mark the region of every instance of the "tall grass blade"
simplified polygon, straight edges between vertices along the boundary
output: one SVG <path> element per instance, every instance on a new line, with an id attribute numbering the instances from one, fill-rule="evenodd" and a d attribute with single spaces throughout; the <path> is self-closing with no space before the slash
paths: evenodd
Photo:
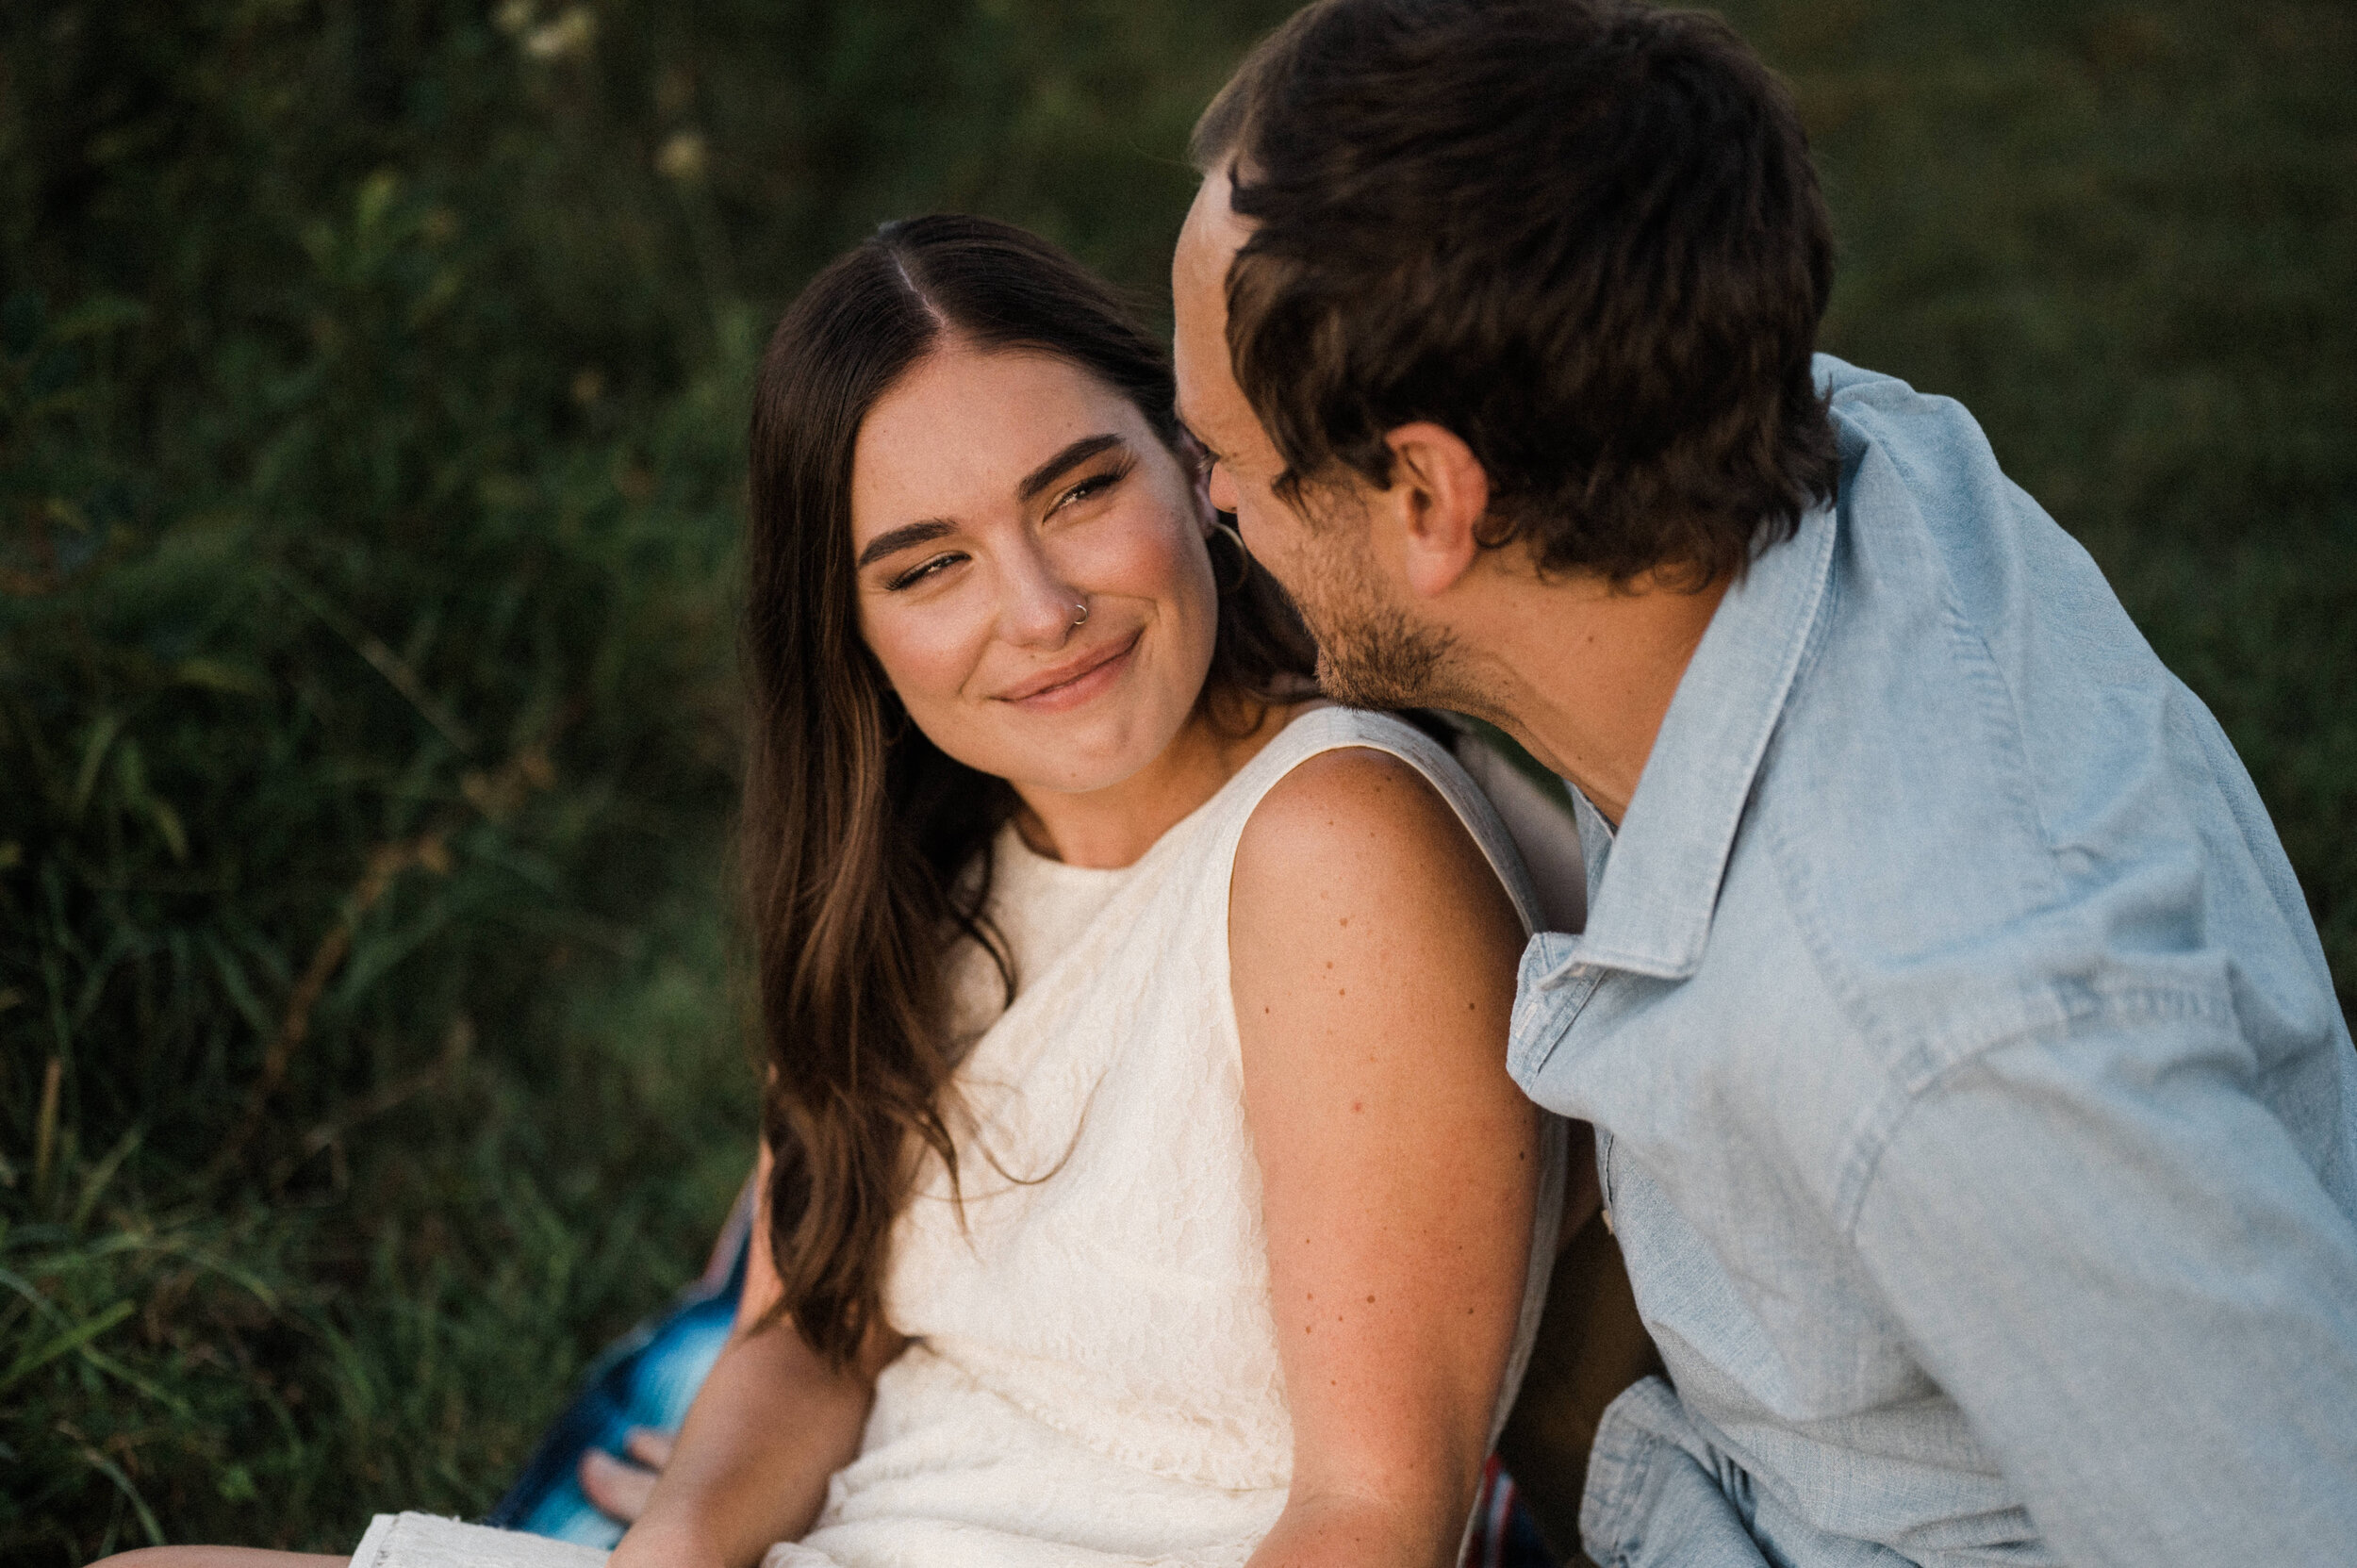
<path id="1" fill-rule="evenodd" d="M 95 1316 L 75 1326 L 43 1345 L 23 1353 L 6 1373 L 0 1373 L 0 1394 L 5 1392 L 49 1362 L 76 1349 L 120 1323 L 135 1311 L 134 1303 L 126 1300 L 117 1302 Z"/>
<path id="2" fill-rule="evenodd" d="M 151 1546 L 164 1546 L 168 1542 L 155 1515 L 139 1491 L 121 1468 L 115 1462 L 94 1447 L 83 1445 L 80 1451 L 85 1461 L 111 1483 L 129 1503 L 136 1514 Z"/>
<path id="3" fill-rule="evenodd" d="M 91 1171 L 69 1221 L 69 1229 L 74 1231 L 80 1230 L 120 1168 L 140 1143 L 141 1130 L 135 1128 L 125 1133 Z"/>

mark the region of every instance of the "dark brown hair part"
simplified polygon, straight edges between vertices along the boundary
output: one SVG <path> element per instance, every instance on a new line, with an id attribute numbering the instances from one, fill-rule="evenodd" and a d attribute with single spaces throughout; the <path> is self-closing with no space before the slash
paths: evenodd
<path id="1" fill-rule="evenodd" d="M 1614 0 L 1319 0 L 1261 43 L 1206 112 L 1195 134 L 1196 166 L 1230 174 L 1233 208 L 1252 228 L 1228 274 L 1228 341 L 1237 379 L 1288 468 L 1278 486 L 1297 504 L 1303 486 L 1348 470 L 1388 487 L 1387 431 L 1428 420 L 1463 438 L 1486 470 L 1493 497 L 1485 543 L 1524 539 L 1542 570 L 1593 570 L 1619 581 L 1659 568 L 1706 580 L 1735 573 L 1835 490 L 1836 436 L 1809 363 L 1834 276 L 1830 223 L 1790 96 L 1746 44 L 1717 18 Z"/>
<path id="2" fill-rule="evenodd" d="M 956 1055 L 944 1020 L 946 961 L 961 935 L 983 944 L 1014 991 L 1006 946 L 987 925 L 988 844 L 1014 806 L 1013 790 L 944 754 L 910 720 L 857 631 L 849 496 L 857 435 L 876 402 L 950 335 L 980 348 L 1045 352 L 1099 379 L 1137 407 L 1162 440 L 1186 461 L 1167 355 L 1112 290 L 1059 249 L 1016 228 L 978 218 L 935 216 L 889 224 L 815 277 L 780 322 L 758 371 L 751 425 L 744 655 L 751 716 L 742 850 L 767 1067 L 762 1131 L 775 1160 L 766 1197 L 769 1235 L 788 1316 L 807 1343 L 837 1366 L 849 1364 L 880 1312 L 890 1230 L 927 1149 L 957 1179 L 957 1153 L 943 1106 Z M 1228 544 L 1207 698 L 1272 696 L 1313 668 L 1313 649 L 1280 588 Z"/>

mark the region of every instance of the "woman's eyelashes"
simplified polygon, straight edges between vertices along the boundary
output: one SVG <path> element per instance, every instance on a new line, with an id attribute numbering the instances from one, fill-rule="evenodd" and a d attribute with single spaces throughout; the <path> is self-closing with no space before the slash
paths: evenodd
<path id="1" fill-rule="evenodd" d="M 1058 495 L 1042 518 L 1053 518 L 1070 507 L 1109 495 L 1129 475 L 1134 467 L 1134 461 L 1127 459 L 1082 478 Z M 888 578 L 883 585 L 887 592 L 898 592 L 909 588 L 969 558 L 964 552 L 943 552 Z"/>
<path id="2" fill-rule="evenodd" d="M 939 554 L 888 579 L 885 584 L 886 591 L 897 592 L 912 586 L 941 570 L 966 559 L 964 553 L 952 552 Z"/>
<path id="3" fill-rule="evenodd" d="M 1048 510 L 1047 516 L 1052 516 L 1073 504 L 1109 493 L 1129 475 L 1134 466 L 1133 460 L 1125 459 L 1082 479 L 1062 493 Z"/>

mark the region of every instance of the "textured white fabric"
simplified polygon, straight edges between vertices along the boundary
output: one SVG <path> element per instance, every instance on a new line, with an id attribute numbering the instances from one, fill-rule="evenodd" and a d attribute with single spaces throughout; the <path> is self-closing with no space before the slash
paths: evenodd
<path id="1" fill-rule="evenodd" d="M 609 1554 L 596 1548 L 513 1531 L 502 1530 L 407 1510 L 397 1515 L 377 1514 L 350 1559 L 351 1568 L 600 1568 Z"/>
<path id="2" fill-rule="evenodd" d="M 995 844 L 991 910 L 1016 960 L 1017 997 L 990 1023 L 1002 993 L 995 967 L 970 949 L 957 970 L 958 1009 L 980 1032 L 959 1069 L 964 1225 L 937 1162 L 897 1228 L 884 1303 L 892 1323 L 917 1341 L 882 1375 L 859 1457 L 833 1478 L 820 1519 L 803 1542 L 772 1547 L 766 1568 L 1100 1568 L 1113 1563 L 1240 1564 L 1277 1518 L 1291 1470 L 1291 1428 L 1269 1301 L 1259 1175 L 1243 1114 L 1240 1048 L 1229 988 L 1227 910 L 1232 859 L 1244 824 L 1270 786 L 1307 758 L 1339 747 L 1371 747 L 1409 761 L 1442 792 L 1498 870 L 1528 928 L 1537 906 L 1505 828 L 1453 759 L 1420 733 L 1389 717 L 1330 707 L 1297 718 L 1217 794 L 1126 868 L 1076 868 L 1032 854 L 1010 829 Z M 1519 1380 L 1546 1285 L 1560 1199 L 1564 1128 L 1549 1118 L 1524 1310 L 1498 1421 Z"/>

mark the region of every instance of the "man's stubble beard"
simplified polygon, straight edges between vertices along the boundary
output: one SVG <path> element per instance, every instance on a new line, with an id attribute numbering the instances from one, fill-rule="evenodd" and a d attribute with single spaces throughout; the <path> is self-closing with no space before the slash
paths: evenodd
<path id="1" fill-rule="evenodd" d="M 1317 646 L 1316 677 L 1325 696 L 1346 705 L 1373 709 L 1459 706 L 1453 679 L 1452 636 L 1444 631 L 1418 626 L 1389 602 L 1348 533 L 1329 523 L 1314 527 L 1307 562 L 1314 578 L 1294 600 Z"/>

